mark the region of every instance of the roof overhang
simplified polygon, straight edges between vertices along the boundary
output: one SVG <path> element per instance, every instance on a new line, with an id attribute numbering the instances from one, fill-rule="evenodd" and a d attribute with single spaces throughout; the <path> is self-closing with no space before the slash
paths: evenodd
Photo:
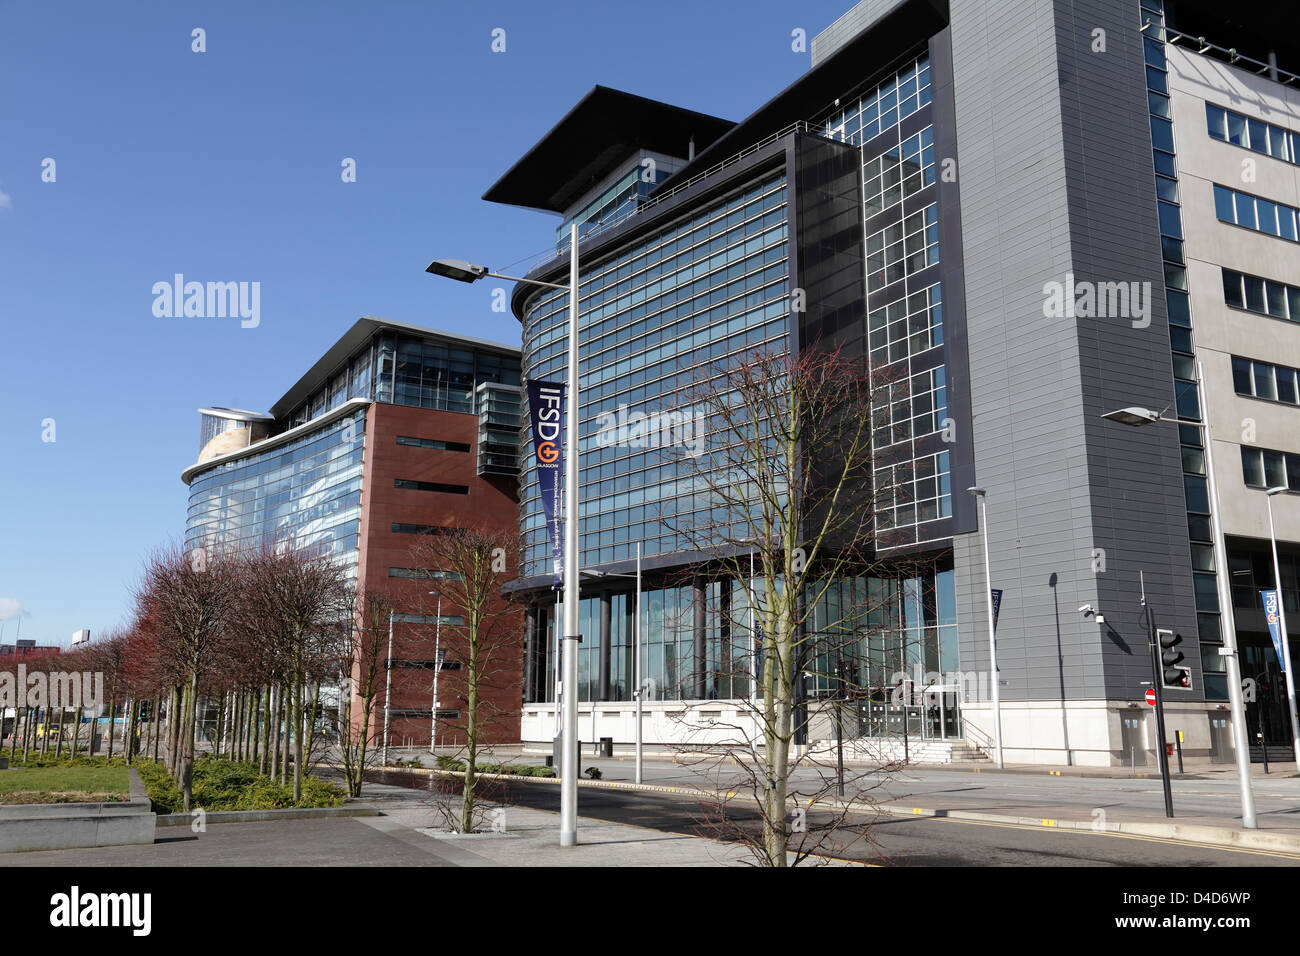
<path id="1" fill-rule="evenodd" d="M 598 184 L 631 155 L 643 149 L 669 156 L 688 158 L 690 141 L 694 139 L 696 151 L 705 149 L 734 126 L 734 122 L 597 85 L 482 196 L 488 201 L 559 213 L 567 209 L 586 192 Z"/>
<path id="2" fill-rule="evenodd" d="M 182 480 L 187 486 L 199 474 L 226 463 L 270 450 L 283 445 L 371 404 L 371 399 L 355 398 L 347 401 L 335 408 L 303 424 L 274 436 L 238 449 L 238 450 L 197 463 L 186 468 L 181 475 Z"/>
<path id="3" fill-rule="evenodd" d="M 239 409 L 220 407 L 202 407 L 197 410 L 200 414 L 218 418 L 247 422 L 268 421 L 274 421 L 274 416 L 266 414 Z"/>
<path id="4" fill-rule="evenodd" d="M 280 420 L 322 386 L 349 358 L 359 348 L 378 331 L 388 329 L 445 341 L 447 345 L 464 347 L 515 357 L 520 356 L 520 349 L 500 343 L 440 331 L 429 328 L 368 315 L 358 320 L 270 409 L 271 415 Z"/>

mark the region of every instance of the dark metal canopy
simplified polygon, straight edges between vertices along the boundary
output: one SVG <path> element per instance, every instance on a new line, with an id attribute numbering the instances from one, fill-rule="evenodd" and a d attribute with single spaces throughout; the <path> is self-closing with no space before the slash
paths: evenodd
<path id="1" fill-rule="evenodd" d="M 692 138 L 697 152 L 708 147 L 736 124 L 730 121 L 597 85 L 482 196 L 489 201 L 560 213 L 607 176 L 636 151 L 644 149 L 674 157 L 688 158 Z"/>

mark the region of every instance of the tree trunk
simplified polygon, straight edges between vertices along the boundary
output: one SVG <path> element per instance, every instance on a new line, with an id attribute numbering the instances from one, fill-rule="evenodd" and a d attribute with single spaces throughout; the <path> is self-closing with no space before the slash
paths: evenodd
<path id="1" fill-rule="evenodd" d="M 197 674 L 192 672 L 187 690 L 185 720 L 188 729 L 184 736 L 185 750 L 183 761 L 182 785 L 183 799 L 183 812 L 188 813 L 192 810 L 193 794 L 193 768 L 195 753 L 195 736 L 198 704 L 197 683 Z"/>
<path id="2" fill-rule="evenodd" d="M 277 683 L 271 685 L 269 700 L 269 708 L 267 748 L 269 753 L 269 771 L 271 779 L 278 779 L 279 773 L 280 745 L 280 687 Z"/>
<path id="3" fill-rule="evenodd" d="M 310 761 L 314 745 L 316 733 L 316 716 L 320 698 L 320 684 L 318 680 L 314 685 L 311 706 L 306 717 L 306 734 L 305 751 L 306 759 Z"/>
<path id="4" fill-rule="evenodd" d="M 160 717 L 162 709 L 162 700 L 161 695 L 156 695 L 153 699 L 152 719 L 153 741 L 152 758 L 156 763 L 159 758 L 161 735 L 161 730 Z"/>
<path id="5" fill-rule="evenodd" d="M 371 734 L 371 722 L 373 718 L 373 695 L 362 697 L 363 718 L 356 773 L 355 790 L 354 796 L 360 796 L 364 780 L 364 773 L 368 751 L 369 738 Z"/>
<path id="6" fill-rule="evenodd" d="M 479 651 L 480 637 L 478 632 L 480 624 L 476 617 L 471 617 L 468 670 L 466 741 L 467 745 L 467 767 L 463 792 L 461 828 L 462 833 L 468 834 L 473 832 L 477 777 L 476 772 L 477 745 L 479 733 Z M 436 750 L 436 739 L 431 744 L 431 749 Z M 435 667 L 441 667 L 440 662 L 435 662 Z M 439 702 L 434 701 L 435 709 Z M 436 727 L 436 709 L 434 725 Z"/>
<path id="7" fill-rule="evenodd" d="M 95 743 L 98 731 L 99 714 L 96 708 L 91 721 L 87 749 L 87 756 L 93 757 L 95 752 Z M 108 716 L 110 737 L 111 739 L 113 717 L 115 705 L 114 699 L 111 698 Z"/>
<path id="8" fill-rule="evenodd" d="M 26 716 L 24 735 L 24 755 L 23 760 L 26 764 L 30 751 L 30 746 L 32 734 L 32 708 L 25 708 L 25 718 Z"/>
<path id="9" fill-rule="evenodd" d="M 181 704 L 183 697 L 184 685 L 178 685 L 170 690 L 167 711 L 167 733 L 166 766 L 175 778 L 179 762 L 179 755 L 181 711 Z"/>
<path id="10" fill-rule="evenodd" d="M 280 771 L 279 781 L 282 786 L 287 785 L 291 750 L 293 725 L 293 706 L 294 692 L 292 678 L 286 688 L 282 686 L 280 694 L 280 704 L 282 713 L 280 722 L 282 726 L 279 757 Z"/>
<path id="11" fill-rule="evenodd" d="M 302 727 L 303 705 L 303 682 L 301 672 L 296 670 L 294 677 L 293 686 L 293 693 L 291 699 L 293 736 L 291 741 L 294 767 L 293 772 L 293 790 L 295 803 L 301 798 L 302 751 L 303 741 Z M 288 749 L 285 756 L 288 762 Z"/>
<path id="12" fill-rule="evenodd" d="M 257 692 L 257 705 L 252 712 L 252 760 L 257 766 L 257 773 L 266 774 L 266 746 L 263 742 L 270 729 L 270 688 L 258 687 Z M 257 716 L 261 713 L 261 727 L 257 726 Z"/>
<path id="13" fill-rule="evenodd" d="M 227 705 L 228 695 L 223 693 L 218 696 L 218 708 L 214 726 L 212 756 L 221 756 L 225 737 L 225 722 L 227 715 Z"/>
<path id="14" fill-rule="evenodd" d="M 128 697 L 125 718 L 123 749 L 128 766 L 133 762 L 134 752 L 135 733 L 137 725 L 139 702 L 135 697 Z M 110 736 L 110 757 L 112 741 Z"/>

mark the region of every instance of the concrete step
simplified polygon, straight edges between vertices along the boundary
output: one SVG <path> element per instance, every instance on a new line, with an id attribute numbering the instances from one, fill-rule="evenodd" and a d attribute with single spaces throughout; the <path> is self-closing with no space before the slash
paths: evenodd
<path id="1" fill-rule="evenodd" d="M 905 743 L 902 737 L 884 738 L 856 738 L 844 741 L 845 757 L 851 759 L 875 759 L 902 760 L 905 755 L 910 762 L 943 764 L 958 763 L 965 765 L 988 763 L 987 755 L 963 740 L 910 739 Z M 811 741 L 812 750 L 828 755 L 835 754 L 836 742 L 832 739 Z"/>

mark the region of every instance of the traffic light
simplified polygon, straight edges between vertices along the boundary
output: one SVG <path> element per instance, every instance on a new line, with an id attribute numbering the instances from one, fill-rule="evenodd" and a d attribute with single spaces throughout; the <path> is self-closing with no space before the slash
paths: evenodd
<path id="1" fill-rule="evenodd" d="M 1177 648 L 1183 639 L 1181 635 L 1166 629 L 1159 629 L 1156 633 L 1160 654 L 1162 687 L 1167 688 L 1187 689 L 1191 687 L 1190 667 L 1181 664 L 1185 655 Z"/>

